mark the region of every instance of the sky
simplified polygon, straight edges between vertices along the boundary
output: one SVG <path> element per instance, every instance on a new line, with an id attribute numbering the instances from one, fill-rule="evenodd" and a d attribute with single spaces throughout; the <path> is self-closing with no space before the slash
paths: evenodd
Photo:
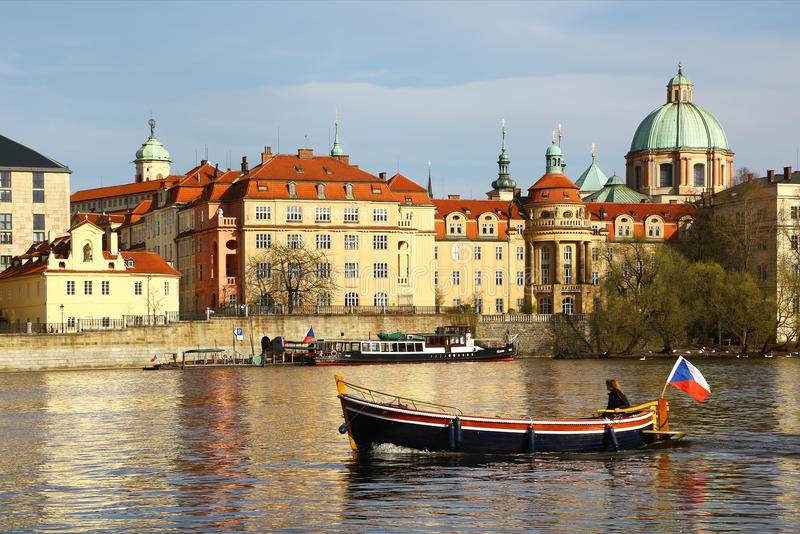
<path id="1" fill-rule="evenodd" d="M 624 159 L 639 121 L 666 100 L 665 85 L 683 62 L 683 73 L 694 82 L 694 101 L 719 119 L 734 153 L 734 168 L 747 167 L 761 174 L 789 165 L 799 167 L 800 37 L 796 31 L 800 3 L 786 2 L 255 2 L 1 2 L 0 6 L 4 22 L 0 38 L 0 132 L 66 165 L 72 170 L 71 191 L 133 182 L 135 152 L 148 137 L 150 115 L 156 120 L 156 136 L 170 152 L 173 173 L 185 173 L 201 159 L 236 168 L 244 155 L 252 165 L 266 145 L 285 154 L 307 146 L 317 154 L 328 153 L 338 112 L 340 143 L 352 163 L 373 174 L 400 172 L 424 186 L 430 162 L 434 195 L 484 198 L 497 174 L 501 119 L 506 119 L 510 174 L 520 188 L 527 189 L 544 173 L 544 153 L 560 123 L 567 176 L 575 180 L 591 162 L 591 143 L 596 143 L 597 163 L 607 175 L 624 173 Z"/>

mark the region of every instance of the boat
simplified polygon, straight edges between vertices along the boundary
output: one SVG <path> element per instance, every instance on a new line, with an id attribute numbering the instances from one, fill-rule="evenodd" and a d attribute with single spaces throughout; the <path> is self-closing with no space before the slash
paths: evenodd
<path id="1" fill-rule="evenodd" d="M 516 351 L 515 336 L 508 337 L 502 345 L 494 347 L 478 345 L 472 337 L 468 326 L 440 326 L 434 333 L 418 334 L 379 334 L 378 339 L 353 339 L 331 340 L 320 339 L 309 343 L 309 355 L 314 365 L 348 365 L 371 364 L 445 362 L 512 361 Z"/>
<path id="2" fill-rule="evenodd" d="M 472 453 L 589 452 L 629 450 L 680 439 L 686 433 L 669 430 L 668 403 L 662 396 L 655 401 L 619 411 L 598 410 L 598 414 L 587 418 L 507 418 L 464 415 L 458 408 L 384 393 L 345 382 L 341 376 L 335 377 L 344 420 L 338 431 L 348 434 L 352 450 L 369 451 L 374 445 L 387 444 L 425 451 L 450 451 Z"/>

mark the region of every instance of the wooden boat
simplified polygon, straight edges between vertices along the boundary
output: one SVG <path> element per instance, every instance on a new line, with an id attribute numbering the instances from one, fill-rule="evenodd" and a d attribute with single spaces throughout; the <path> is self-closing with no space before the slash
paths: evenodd
<path id="1" fill-rule="evenodd" d="M 501 346 L 495 347 L 484 347 L 476 344 L 467 326 L 441 326 L 434 333 L 405 335 L 398 333 L 380 336 L 377 340 L 350 339 L 346 340 L 316 340 L 309 344 L 309 354 L 314 365 L 347 365 L 403 363 L 452 362 L 500 361 L 512 360 L 515 353 L 514 337 Z"/>
<path id="2" fill-rule="evenodd" d="M 458 408 L 396 396 L 347 383 L 339 376 L 335 376 L 345 422 L 338 431 L 349 434 L 351 447 L 355 450 L 369 450 L 373 445 L 387 443 L 409 448 L 428 451 L 452 451 L 476 453 L 567 452 L 594 452 L 636 449 L 659 442 L 682 438 L 686 433 L 669 430 L 667 401 L 663 398 L 635 407 L 610 413 L 607 418 L 600 415 L 588 418 L 502 418 L 464 415 Z"/>

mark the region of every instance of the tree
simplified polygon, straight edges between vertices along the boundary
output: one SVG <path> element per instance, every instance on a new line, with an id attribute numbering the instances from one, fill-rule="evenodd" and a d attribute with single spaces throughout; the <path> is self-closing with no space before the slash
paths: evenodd
<path id="1" fill-rule="evenodd" d="M 758 174 L 752 171 L 746 167 L 741 167 L 735 173 L 733 182 L 735 186 L 736 185 L 758 178 Z"/>
<path id="2" fill-rule="evenodd" d="M 245 269 L 246 291 L 250 302 L 268 305 L 274 303 L 285 306 L 289 313 L 293 312 L 294 308 L 315 302 L 319 299 L 324 302 L 329 302 L 330 294 L 338 289 L 331 263 L 326 254 L 318 249 L 311 250 L 302 245 L 297 247 L 273 244 L 271 248 L 249 258 Z"/>

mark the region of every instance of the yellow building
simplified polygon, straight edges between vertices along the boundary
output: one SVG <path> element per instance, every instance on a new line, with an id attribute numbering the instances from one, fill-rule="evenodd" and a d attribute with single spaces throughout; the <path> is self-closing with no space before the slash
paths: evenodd
<path id="1" fill-rule="evenodd" d="M 31 245 L 61 234 L 69 228 L 69 196 L 70 170 L 65 166 L 15 141 L 0 135 L 0 273 L 10 265 L 12 257 L 24 253 Z"/>
<path id="2" fill-rule="evenodd" d="M 154 253 L 142 252 L 122 252 L 118 250 L 116 233 L 110 231 L 106 237 L 108 248 L 103 248 L 104 230 L 88 220 L 84 220 L 70 228 L 68 235 L 32 245 L 26 253 L 13 258 L 11 267 L 0 275 L 0 310 L 3 318 L 12 323 L 34 323 L 36 328 L 76 330 L 83 328 L 118 328 L 128 324 L 162 323 L 177 317 L 180 274 Z"/>

